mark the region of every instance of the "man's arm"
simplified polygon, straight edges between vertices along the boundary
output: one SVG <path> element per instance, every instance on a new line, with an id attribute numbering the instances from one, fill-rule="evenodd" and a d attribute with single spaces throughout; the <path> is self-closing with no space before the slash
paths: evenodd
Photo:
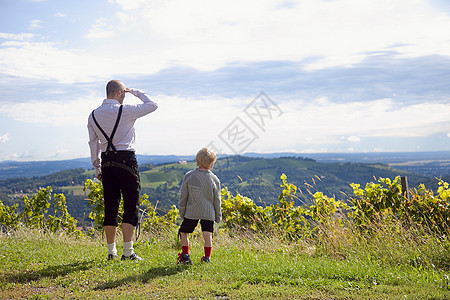
<path id="1" fill-rule="evenodd" d="M 137 118 L 144 116 L 156 110 L 158 107 L 157 103 L 153 101 L 143 92 L 137 89 L 128 89 L 129 93 L 135 96 L 140 99 L 143 103 L 131 106 L 129 109 L 133 115 Z"/>
<path id="2" fill-rule="evenodd" d="M 100 150 L 101 145 L 100 141 L 93 127 L 90 122 L 91 121 L 88 121 L 88 125 L 89 141 L 88 143 L 90 148 L 90 152 L 91 160 L 92 164 L 95 169 L 95 174 L 97 179 L 101 180 L 101 163 L 100 156 L 101 148 Z"/>

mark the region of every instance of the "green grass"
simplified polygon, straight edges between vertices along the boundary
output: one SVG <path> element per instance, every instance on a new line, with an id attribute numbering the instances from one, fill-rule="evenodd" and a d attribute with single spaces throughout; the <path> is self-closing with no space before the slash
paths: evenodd
<path id="1" fill-rule="evenodd" d="M 57 298 L 78 299 L 104 298 L 109 299 L 298 299 L 450 299 L 449 270 L 413 266 L 396 262 L 391 263 L 371 258 L 366 258 L 359 254 L 340 259 L 323 254 L 305 241 L 294 243 L 283 242 L 275 237 L 267 238 L 238 235 L 232 237 L 223 233 L 215 237 L 211 264 L 199 264 L 200 259 L 203 254 L 202 243 L 199 233 L 191 237 L 191 256 L 194 262 L 194 266 L 177 266 L 175 262 L 179 247 L 175 240 L 175 232 L 158 236 L 144 235 L 135 246 L 136 252 L 146 259 L 141 262 L 106 261 L 106 248 L 101 238 L 77 239 L 64 235 L 47 235 L 31 230 L 21 230 L 9 235 L 0 235 L 0 299 L 53 299 Z"/>

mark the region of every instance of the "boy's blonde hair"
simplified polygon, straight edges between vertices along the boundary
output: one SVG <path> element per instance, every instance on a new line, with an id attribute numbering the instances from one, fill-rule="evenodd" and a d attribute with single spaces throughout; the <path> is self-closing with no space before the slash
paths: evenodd
<path id="1" fill-rule="evenodd" d="M 216 161 L 217 158 L 215 154 L 211 151 L 206 148 L 203 148 L 197 153 L 196 158 L 197 165 L 201 168 L 208 169 L 211 163 Z"/>

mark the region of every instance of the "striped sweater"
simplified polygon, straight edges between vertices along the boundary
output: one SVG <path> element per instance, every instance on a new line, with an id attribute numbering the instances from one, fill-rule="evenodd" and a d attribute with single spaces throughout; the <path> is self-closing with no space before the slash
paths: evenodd
<path id="1" fill-rule="evenodd" d="M 221 191 L 220 182 L 216 175 L 209 170 L 205 170 L 197 168 L 186 173 L 183 180 L 181 188 L 181 193 L 179 203 L 179 213 L 181 218 L 185 218 L 197 220 L 200 219 L 220 222 L 222 217 L 221 208 Z"/>

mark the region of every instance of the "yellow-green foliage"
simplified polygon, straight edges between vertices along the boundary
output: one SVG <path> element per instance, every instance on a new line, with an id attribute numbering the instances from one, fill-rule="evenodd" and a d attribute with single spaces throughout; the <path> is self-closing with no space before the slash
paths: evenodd
<path id="1" fill-rule="evenodd" d="M 406 224 L 419 224 L 439 234 L 448 234 L 450 226 L 450 197 L 449 184 L 439 179 L 439 187 L 436 196 L 431 190 L 427 190 L 423 184 L 411 194 L 410 199 L 404 196 L 401 185 L 399 182 L 400 177 L 396 177 L 392 182 L 389 178 L 379 178 L 376 183 L 372 182 L 368 183 L 363 191 L 358 184 L 351 184 L 354 190 L 355 198 L 351 198 L 352 210 L 349 215 L 358 226 L 365 227 L 369 227 L 372 222 L 382 220 L 401 220 Z"/>
<path id="2" fill-rule="evenodd" d="M 51 232 L 55 232 L 59 230 L 63 230 L 69 233 L 75 233 L 79 234 L 79 232 L 76 228 L 76 220 L 72 217 L 70 215 L 67 209 L 66 200 L 65 196 L 62 194 L 52 194 L 52 188 L 50 187 L 39 189 L 38 193 L 31 197 L 25 196 L 22 198 L 23 204 L 23 209 L 21 213 L 16 212 L 18 204 L 8 207 L 0 202 L 0 223 L 1 223 L 11 228 L 16 228 L 22 225 L 31 228 L 42 229 Z M 52 203 L 54 209 L 53 214 L 49 213 L 49 209 Z"/>
<path id="3" fill-rule="evenodd" d="M 436 196 L 422 185 L 412 193 L 409 199 L 404 196 L 398 176 L 393 180 L 386 178 L 380 178 L 375 182 L 367 183 L 363 190 L 358 184 L 351 184 L 355 196 L 349 199 L 349 204 L 325 195 L 321 192 L 311 193 L 313 204 L 309 206 L 295 206 L 295 200 L 298 187 L 287 182 L 286 174 L 281 174 L 281 190 L 278 203 L 263 207 L 256 205 L 253 200 L 240 194 L 232 195 L 227 188 L 222 188 L 222 201 L 223 227 L 228 230 L 248 230 L 261 233 L 276 233 L 291 241 L 313 236 L 315 231 L 322 226 L 345 226 L 344 219 L 357 228 L 368 229 L 373 223 L 381 221 L 399 221 L 403 224 L 411 226 L 419 225 L 428 230 L 448 237 L 450 225 L 450 192 L 448 183 L 440 181 Z M 76 232 L 76 222 L 68 213 L 64 195 L 51 195 L 52 187 L 46 187 L 29 199 L 26 195 L 23 199 L 23 212 L 16 212 L 18 204 L 9 207 L 0 202 L 0 222 L 9 227 L 24 225 L 31 228 L 43 228 L 52 232 L 62 229 L 69 232 Z M 158 215 L 154 206 L 150 202 L 145 193 L 140 200 L 141 217 L 140 222 L 143 231 L 151 231 L 176 228 L 178 210 L 174 204 L 165 215 Z M 92 210 L 89 216 L 95 223 L 95 229 L 101 230 L 103 226 L 104 214 L 103 188 L 100 182 L 86 180 L 85 191 L 89 189 L 88 204 Z M 48 212 L 52 201 L 54 209 L 54 214 Z M 122 202 L 119 209 L 119 219 L 123 209 Z"/>
<path id="4" fill-rule="evenodd" d="M 144 194 L 141 199 L 141 208 L 141 216 L 142 216 L 141 223 L 141 227 L 143 231 L 155 233 L 163 229 L 173 229 L 176 227 L 176 223 L 178 215 L 178 210 L 174 204 L 171 208 L 165 215 L 159 216 L 156 211 L 156 207 L 152 205 L 148 199 L 148 195 Z"/>
<path id="5" fill-rule="evenodd" d="M 290 240 L 311 236 L 315 229 L 317 223 L 325 222 L 334 215 L 339 208 L 348 209 L 348 206 L 342 202 L 326 196 L 318 192 L 314 194 L 314 205 L 307 207 L 296 206 L 294 201 L 295 195 L 298 189 L 295 185 L 287 182 L 287 176 L 284 174 L 281 175 L 282 184 L 279 186 L 283 189 L 278 199 L 279 203 L 264 207 L 264 208 L 257 205 L 250 199 L 237 193 L 234 197 L 227 189 L 222 189 L 222 208 L 224 227 L 231 229 L 249 229 L 255 231 L 262 231 L 266 232 L 275 231 Z"/>

